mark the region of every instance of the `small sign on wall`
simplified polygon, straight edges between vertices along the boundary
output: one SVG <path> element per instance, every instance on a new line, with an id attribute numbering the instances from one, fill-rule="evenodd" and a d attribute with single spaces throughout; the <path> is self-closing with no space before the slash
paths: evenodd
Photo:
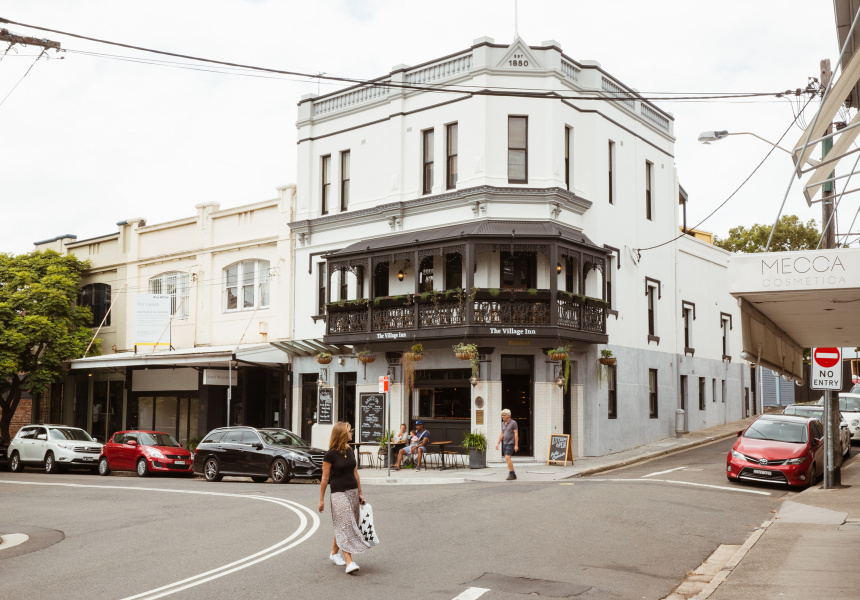
<path id="1" fill-rule="evenodd" d="M 318 417 L 317 422 L 320 424 L 332 424 L 333 420 L 333 403 L 332 388 L 319 388 L 318 405 Z"/>
<path id="2" fill-rule="evenodd" d="M 476 424 L 477 425 L 484 425 L 484 410 L 476 410 L 475 412 Z"/>
<path id="3" fill-rule="evenodd" d="M 230 385 L 235 386 L 238 384 L 238 369 L 234 369 L 230 370 L 226 369 L 214 369 L 206 368 L 203 373 L 203 385 L 219 385 L 226 386 Z"/>

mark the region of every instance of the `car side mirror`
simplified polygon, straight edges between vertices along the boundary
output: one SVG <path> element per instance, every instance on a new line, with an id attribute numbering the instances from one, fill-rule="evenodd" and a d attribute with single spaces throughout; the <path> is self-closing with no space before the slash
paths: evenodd
<path id="1" fill-rule="evenodd" d="M 36 438 L 38 440 L 47 440 L 47 435 L 45 434 L 38 434 Z"/>
<path id="2" fill-rule="evenodd" d="M 257 449 L 258 450 L 262 450 L 263 448 L 263 444 L 258 442 L 259 443 L 253 444 L 253 447 Z"/>
<path id="3" fill-rule="evenodd" d="M 139 443 L 135 440 L 128 440 L 126 443 L 131 446 L 137 446 L 138 444 Z"/>
<path id="4" fill-rule="evenodd" d="M 817 447 L 821 445 L 821 441 L 819 439 L 815 438 L 813 438 L 812 441 L 812 445 L 813 447 Z"/>
<path id="5" fill-rule="evenodd" d="M 743 430 L 741 430 L 737 432 L 737 437 L 739 437 L 743 434 Z"/>

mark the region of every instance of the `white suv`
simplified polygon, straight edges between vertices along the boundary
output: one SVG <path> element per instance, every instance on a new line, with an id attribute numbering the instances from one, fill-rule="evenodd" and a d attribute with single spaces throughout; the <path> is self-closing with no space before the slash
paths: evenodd
<path id="1" fill-rule="evenodd" d="M 98 461 L 103 445 L 93 440 L 87 432 L 79 428 L 61 425 L 32 425 L 21 428 L 8 447 L 9 465 L 13 472 L 21 472 L 25 466 L 36 466 L 43 467 L 46 473 L 52 474 L 68 468 L 86 468 L 97 474 Z"/>

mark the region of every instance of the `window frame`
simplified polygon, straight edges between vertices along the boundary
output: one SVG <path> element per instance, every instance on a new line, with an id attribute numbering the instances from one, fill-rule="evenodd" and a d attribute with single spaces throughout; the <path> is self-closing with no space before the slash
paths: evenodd
<path id="1" fill-rule="evenodd" d="M 321 204 L 321 215 L 325 215 L 329 213 L 329 208 L 331 181 L 330 177 L 331 159 L 331 155 L 329 154 L 321 157 L 321 194 L 320 198 Z"/>
<path id="2" fill-rule="evenodd" d="M 653 221 L 653 183 L 654 175 L 653 170 L 654 164 L 651 162 L 646 160 L 645 187 L 645 215 L 647 220 Z"/>
<path id="3" fill-rule="evenodd" d="M 616 365 L 607 365 L 607 418 L 612 419 L 617 419 L 617 372 Z"/>
<path id="4" fill-rule="evenodd" d="M 347 212 L 350 198 L 351 174 L 350 176 L 351 166 L 351 154 L 350 150 L 345 150 L 340 152 L 340 208 L 341 212 Z"/>
<path id="5" fill-rule="evenodd" d="M 699 383 L 698 387 L 699 397 L 699 410 L 703 412 L 706 408 L 706 385 L 707 377 L 699 377 Z"/>
<path id="6" fill-rule="evenodd" d="M 270 292 L 271 288 L 271 276 L 269 272 L 271 268 L 271 262 L 263 259 L 247 259 L 238 261 L 226 266 L 222 270 L 222 312 L 231 313 L 263 309 L 267 309 L 271 304 Z M 254 279 L 251 285 L 254 293 L 253 306 L 244 306 L 245 288 L 249 287 L 246 282 L 246 265 L 253 262 Z M 229 290 L 236 288 L 236 308 L 229 308 Z M 235 285 L 229 287 L 229 269 L 237 268 Z M 265 270 L 265 276 L 261 275 Z M 261 286 L 265 286 L 264 290 Z"/>
<path id="7" fill-rule="evenodd" d="M 658 373 L 658 369 L 649 369 L 649 418 L 656 419 L 659 417 L 659 399 L 658 392 L 659 388 Z M 652 374 L 653 376 L 653 383 L 652 380 Z"/>
<path id="8" fill-rule="evenodd" d="M 615 142 L 612 140 L 608 140 L 608 202 L 611 206 L 615 204 L 615 182 L 616 160 L 616 155 Z"/>
<path id="9" fill-rule="evenodd" d="M 149 294 L 167 295 L 171 297 L 171 318 L 178 320 L 184 320 L 189 318 L 190 314 L 190 303 L 183 301 L 190 292 L 191 284 L 191 273 L 180 271 L 170 271 L 156 275 L 148 280 Z M 178 281 L 174 284 L 175 288 L 172 293 L 163 291 L 166 285 L 171 285 L 166 280 L 171 277 L 176 277 Z M 158 284 L 159 290 L 154 289 L 154 284 Z"/>
<path id="10" fill-rule="evenodd" d="M 112 289 L 110 285 L 105 283 L 95 282 L 81 287 L 78 293 L 78 306 L 85 306 L 90 308 L 93 318 L 91 328 L 96 328 L 100 326 L 111 327 L 111 297 Z"/>
<path id="11" fill-rule="evenodd" d="M 318 262 L 317 278 L 318 300 L 318 315 L 324 315 L 327 302 L 326 293 L 327 286 L 326 283 L 326 262 Z"/>
<path id="12" fill-rule="evenodd" d="M 507 148 L 508 152 L 507 165 L 508 184 L 528 184 L 528 115 L 508 115 L 507 140 Z M 525 142 L 523 147 L 515 147 L 511 145 L 511 125 L 513 120 L 520 120 L 521 118 L 524 123 L 524 138 Z M 511 176 L 511 151 L 519 152 L 523 152 L 523 167 L 524 179 L 513 179 Z"/>
<path id="13" fill-rule="evenodd" d="M 572 172 L 571 168 L 572 150 L 571 145 L 573 141 L 573 129 L 570 125 L 565 125 L 564 136 L 564 169 L 566 190 L 570 191 L 572 182 Z"/>
<path id="14" fill-rule="evenodd" d="M 446 125 L 446 190 L 455 189 L 458 181 L 459 169 L 458 159 L 459 153 L 459 132 L 458 123 L 454 122 Z M 452 153 L 452 144 L 455 150 Z"/>
<path id="15" fill-rule="evenodd" d="M 435 159 L 435 128 L 430 128 L 421 131 L 421 139 L 422 147 L 421 151 L 422 159 L 422 195 L 431 194 L 434 183 Z"/>

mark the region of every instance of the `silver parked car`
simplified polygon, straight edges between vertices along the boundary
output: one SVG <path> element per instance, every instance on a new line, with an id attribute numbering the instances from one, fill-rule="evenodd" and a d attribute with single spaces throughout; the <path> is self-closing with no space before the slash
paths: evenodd
<path id="1" fill-rule="evenodd" d="M 8 447 L 9 465 L 13 472 L 21 472 L 26 465 L 44 468 L 45 472 L 50 474 L 57 473 L 68 468 L 85 468 L 97 474 L 98 461 L 103 445 L 93 440 L 87 432 L 79 428 L 62 425 L 39 425 L 26 426 L 19 430 Z"/>
<path id="2" fill-rule="evenodd" d="M 824 406 L 816 403 L 817 404 L 797 404 L 789 405 L 784 409 L 783 414 L 810 417 L 818 419 L 823 424 L 825 423 L 824 412 Z M 842 453 L 845 458 L 850 457 L 851 441 L 852 435 L 849 430 L 849 426 L 844 417 L 840 415 L 840 433 Z"/>

